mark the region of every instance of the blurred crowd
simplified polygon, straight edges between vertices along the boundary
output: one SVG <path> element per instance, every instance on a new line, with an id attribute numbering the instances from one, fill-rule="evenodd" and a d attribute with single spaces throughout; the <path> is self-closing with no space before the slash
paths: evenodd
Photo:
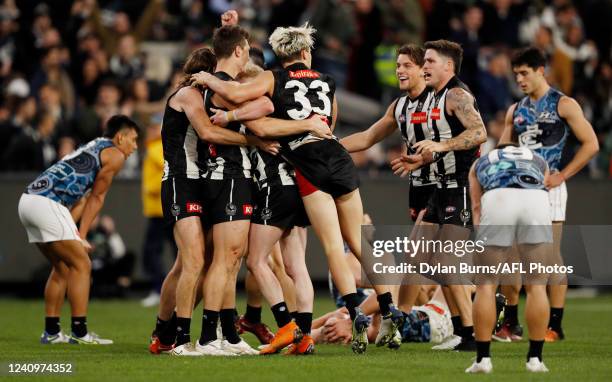
<path id="1" fill-rule="evenodd" d="M 612 2 L 605 0 L 484 0 L 480 1 L 424 0 L 78 0 L 71 1 L 0 0 L 0 165 L 0 171 L 40 171 L 81 144 L 102 134 L 106 120 L 115 113 L 131 115 L 144 129 L 143 143 L 158 140 L 165 98 L 177 83 L 183 58 L 190 50 L 209 42 L 223 12 L 229 9 L 238 9 L 242 25 L 250 30 L 254 45 L 264 49 L 267 64 L 274 65 L 274 57 L 266 42 L 268 34 L 277 26 L 296 25 L 309 21 L 317 30 L 314 64 L 318 70 L 332 74 L 340 88 L 385 106 L 397 95 L 395 73 L 395 51 L 399 45 L 447 37 L 462 44 L 465 54 L 461 77 L 475 93 L 493 144 L 502 129 L 504 112 L 510 104 L 522 96 L 513 79 L 509 58 L 512 49 L 529 44 L 539 46 L 550 58 L 548 75 L 552 84 L 579 101 L 600 138 L 601 154 L 589 167 L 590 177 L 612 177 L 612 71 L 611 60 L 612 32 Z M 386 167 L 385 160 L 399 150 L 399 145 L 387 145 L 377 152 L 356 157 L 356 163 L 365 168 Z M 134 157 L 120 175 L 126 177 L 139 177 L 145 150 Z"/>

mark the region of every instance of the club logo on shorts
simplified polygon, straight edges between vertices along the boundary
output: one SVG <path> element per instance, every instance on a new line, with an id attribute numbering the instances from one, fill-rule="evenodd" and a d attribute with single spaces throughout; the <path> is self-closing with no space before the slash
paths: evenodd
<path id="1" fill-rule="evenodd" d="M 243 214 L 243 215 L 248 216 L 249 216 L 253 214 L 253 206 L 250 204 L 245 204 L 242 206 Z"/>
<path id="2" fill-rule="evenodd" d="M 463 223 L 467 223 L 470 221 L 471 217 L 471 212 L 467 209 L 462 209 L 460 212 L 460 219 Z"/>
<path id="3" fill-rule="evenodd" d="M 272 211 L 271 209 L 266 207 L 261 211 L 261 215 L 260 215 L 262 220 L 267 220 L 271 219 L 272 215 Z"/>
<path id="4" fill-rule="evenodd" d="M 176 217 L 180 214 L 181 210 L 180 206 L 177 204 L 172 204 L 171 209 L 171 214 L 175 217 Z"/>
<path id="5" fill-rule="evenodd" d="M 202 212 L 202 207 L 200 203 L 192 202 L 187 202 L 186 206 L 187 212 L 188 213 L 197 213 L 201 214 Z"/>
<path id="6" fill-rule="evenodd" d="M 230 202 L 228 202 L 225 207 L 225 211 L 226 215 L 231 216 L 232 216 L 236 215 L 237 211 L 237 209 L 236 205 Z"/>

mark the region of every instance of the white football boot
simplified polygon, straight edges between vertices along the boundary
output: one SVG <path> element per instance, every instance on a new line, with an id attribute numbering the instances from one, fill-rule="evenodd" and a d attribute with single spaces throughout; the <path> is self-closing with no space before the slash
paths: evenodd
<path id="1" fill-rule="evenodd" d="M 466 373 L 481 373 L 488 374 L 492 372 L 493 370 L 493 366 L 490 357 L 483 357 L 480 362 L 474 362 L 470 367 L 465 370 Z"/>
<path id="2" fill-rule="evenodd" d="M 549 370 L 542 361 L 541 361 L 536 357 L 531 357 L 527 363 L 526 361 L 526 369 L 531 372 L 549 372 Z"/>

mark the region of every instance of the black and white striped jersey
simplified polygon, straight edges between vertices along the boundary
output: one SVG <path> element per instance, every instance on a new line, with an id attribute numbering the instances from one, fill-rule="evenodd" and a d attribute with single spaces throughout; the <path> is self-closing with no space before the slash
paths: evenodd
<path id="1" fill-rule="evenodd" d="M 290 185 L 295 185 L 294 172 L 293 167 L 284 160 L 280 155 L 276 156 L 270 154 L 255 147 L 250 148 L 250 157 L 251 161 L 253 178 L 260 189 L 265 187 L 272 186 L 281 185 L 285 186 Z"/>
<path id="2" fill-rule="evenodd" d="M 302 120 L 316 114 L 327 117 L 328 122 L 331 126 L 333 102 L 335 91 L 335 83 L 332 77 L 308 68 L 304 63 L 295 63 L 284 68 L 273 71 L 275 84 L 272 99 L 275 109 L 272 117 L 288 120 Z M 303 133 L 284 137 L 277 138 L 284 149 L 294 150 L 303 144 L 323 140 L 309 133 Z"/>
<path id="3" fill-rule="evenodd" d="M 433 101 L 434 95 L 433 89 L 425 88 L 422 93 L 413 100 L 408 95 L 398 98 L 394 110 L 394 116 L 402 137 L 406 146 L 408 154 L 414 154 L 412 146 L 417 142 L 425 140 L 432 140 L 432 134 L 428 127 L 427 119 L 427 113 L 430 103 Z M 411 175 L 411 184 L 414 186 L 422 186 L 436 183 L 436 177 L 431 165 L 426 165 L 417 170 L 413 171 Z"/>
<path id="4" fill-rule="evenodd" d="M 468 87 L 455 76 L 449 80 L 445 87 L 436 93 L 428 111 L 428 125 L 434 141 L 441 142 L 456 137 L 466 130 L 460 120 L 455 116 L 449 115 L 446 111 L 446 98 L 449 91 L 454 88 L 461 88 L 472 94 Z M 438 187 L 455 188 L 468 184 L 468 174 L 471 166 L 478 156 L 479 147 L 475 147 L 467 150 L 450 151 L 443 154 L 439 160 L 431 165 L 436 173 Z M 475 98 L 474 99 L 474 105 L 477 111 L 478 109 Z"/>
<path id="5" fill-rule="evenodd" d="M 208 179 L 219 180 L 251 177 L 251 163 L 249 157 L 248 148 L 235 145 L 221 145 L 208 143 L 207 167 L 203 177 Z M 204 95 L 204 104 L 206 112 L 209 116 L 213 115 L 211 108 L 226 110 L 222 107 L 216 106 L 212 103 L 212 98 L 215 94 L 211 89 L 206 89 Z M 235 121 L 228 124 L 225 128 L 242 134 L 246 134 L 246 127 L 239 122 Z M 225 81 L 233 81 L 233 78 L 224 72 L 218 72 L 213 74 L 218 78 Z"/>
<path id="6" fill-rule="evenodd" d="M 186 114 L 178 111 L 169 106 L 169 101 L 176 92 L 168 98 L 163 118 L 161 135 L 162 139 L 164 162 L 164 168 L 162 180 L 166 180 L 170 177 L 178 177 L 192 179 L 199 179 L 206 169 L 206 143 L 200 140 L 195 130 L 192 126 Z"/>

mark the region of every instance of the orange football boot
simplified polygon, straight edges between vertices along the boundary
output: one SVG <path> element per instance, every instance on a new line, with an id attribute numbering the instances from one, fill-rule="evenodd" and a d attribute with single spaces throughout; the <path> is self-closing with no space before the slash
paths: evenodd
<path id="1" fill-rule="evenodd" d="M 287 324 L 279 329 L 272 340 L 268 345 L 261 349 L 259 354 L 262 355 L 273 354 L 277 353 L 284 348 L 293 343 L 298 343 L 303 337 L 302 333 L 297 325 L 293 320 Z"/>
<path id="2" fill-rule="evenodd" d="M 314 344 L 315 346 L 314 340 L 311 335 L 307 334 L 309 335 L 304 335 L 302 339 L 299 343 L 295 344 L 291 344 L 287 349 L 287 351 L 283 354 L 288 355 L 309 355 L 314 353 Z"/>

